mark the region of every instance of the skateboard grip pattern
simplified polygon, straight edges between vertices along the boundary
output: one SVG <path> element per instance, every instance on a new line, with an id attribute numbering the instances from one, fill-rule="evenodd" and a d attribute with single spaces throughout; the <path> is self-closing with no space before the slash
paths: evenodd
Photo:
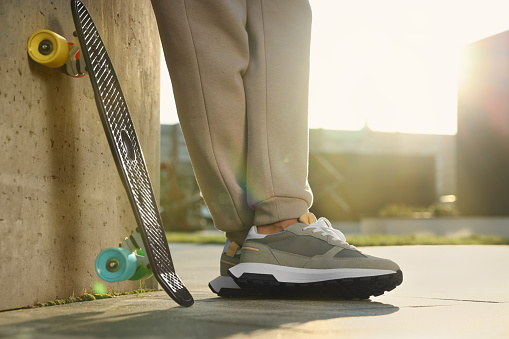
<path id="1" fill-rule="evenodd" d="M 76 28 L 82 51 L 95 95 L 96 103 L 117 168 L 127 193 L 144 242 L 146 251 L 154 274 L 158 281 L 165 290 L 175 301 L 184 306 L 190 306 L 194 302 L 192 297 L 176 274 L 174 268 L 157 203 L 153 191 L 145 161 L 125 99 L 108 53 L 95 25 L 88 11 L 81 1 L 71 0 Z"/>

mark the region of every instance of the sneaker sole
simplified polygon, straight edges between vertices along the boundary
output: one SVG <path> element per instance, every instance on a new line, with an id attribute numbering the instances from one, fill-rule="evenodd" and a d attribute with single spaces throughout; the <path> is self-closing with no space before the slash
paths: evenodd
<path id="1" fill-rule="evenodd" d="M 260 294 L 250 290 L 243 289 L 237 285 L 232 277 L 228 276 L 219 276 L 211 281 L 210 281 L 208 285 L 211 291 L 219 296 L 224 297 L 234 297 L 255 296 Z"/>
<path id="2" fill-rule="evenodd" d="M 328 270 L 298 268 L 266 264 L 244 263 L 231 268 L 229 273 L 237 284 L 244 290 L 256 291 L 265 295 L 296 297 L 294 296 L 352 299 L 366 299 L 372 296 L 379 296 L 401 284 L 403 280 L 402 271 L 359 269 L 326 269 Z"/>

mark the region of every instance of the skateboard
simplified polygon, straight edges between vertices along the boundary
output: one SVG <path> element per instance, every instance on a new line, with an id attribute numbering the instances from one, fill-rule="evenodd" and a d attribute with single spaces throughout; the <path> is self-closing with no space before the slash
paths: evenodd
<path id="1" fill-rule="evenodd" d="M 125 188 L 138 226 L 135 232 L 120 243 L 119 247 L 108 248 L 101 251 L 96 260 L 95 266 L 97 274 L 104 280 L 110 282 L 147 278 L 153 274 L 168 295 L 182 306 L 191 306 L 194 302 L 192 296 L 176 274 L 158 207 L 154 194 L 145 161 L 129 111 L 127 104 L 111 61 L 96 26 L 84 4 L 78 0 L 71 0 L 71 7 L 76 31 L 72 42 L 67 42 L 65 38 L 51 31 L 41 30 L 34 33 L 29 39 L 27 47 L 29 57 L 36 62 L 52 68 L 58 68 L 67 75 L 79 78 L 88 75 L 92 85 L 98 110 L 113 157 L 123 184 Z"/>

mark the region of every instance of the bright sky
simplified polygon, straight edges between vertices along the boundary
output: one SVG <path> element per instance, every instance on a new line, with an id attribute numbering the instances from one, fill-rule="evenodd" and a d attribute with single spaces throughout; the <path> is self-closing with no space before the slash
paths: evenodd
<path id="1" fill-rule="evenodd" d="M 457 83 L 460 60 L 460 47 L 466 44 L 509 29 L 509 0 L 503 0 L 358 0 L 310 0 L 313 14 L 309 108 L 309 128 L 320 128 L 346 130 L 360 129 L 367 123 L 371 129 L 390 132 L 394 131 L 414 133 L 456 134 Z M 161 83 L 161 124 L 170 124 L 178 122 L 168 73 L 163 61 Z"/>

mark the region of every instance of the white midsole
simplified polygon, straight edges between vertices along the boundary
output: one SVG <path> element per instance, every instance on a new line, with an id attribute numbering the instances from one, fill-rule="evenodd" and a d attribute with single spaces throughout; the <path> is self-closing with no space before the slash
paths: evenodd
<path id="1" fill-rule="evenodd" d="M 243 273 L 273 275 L 279 282 L 294 283 L 308 283 L 338 279 L 368 277 L 397 273 L 392 270 L 347 268 L 325 269 L 318 269 L 300 268 L 268 264 L 258 263 L 242 263 L 233 267 L 229 270 L 232 275 L 237 278 L 241 277 Z"/>
<path id="2" fill-rule="evenodd" d="M 240 288 L 231 277 L 227 276 L 219 276 L 209 282 L 209 284 L 211 288 L 215 293 L 219 293 L 221 289 L 225 288 L 232 289 L 240 289 Z"/>

